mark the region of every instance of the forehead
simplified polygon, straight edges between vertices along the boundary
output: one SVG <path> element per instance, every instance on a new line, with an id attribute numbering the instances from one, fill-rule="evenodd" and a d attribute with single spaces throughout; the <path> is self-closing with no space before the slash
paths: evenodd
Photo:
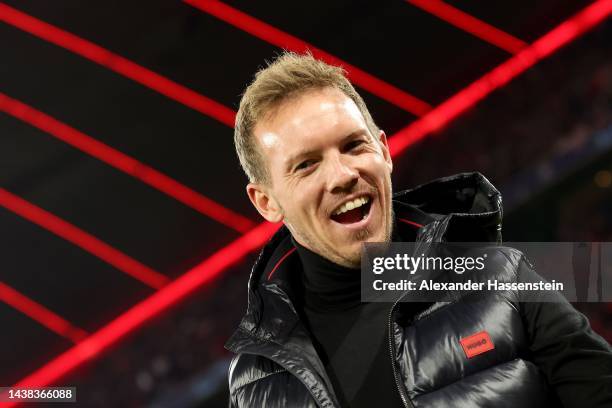
<path id="1" fill-rule="evenodd" d="M 302 150 L 320 147 L 327 143 L 332 143 L 338 138 L 344 137 L 361 129 L 367 129 L 365 121 L 355 102 L 335 87 L 308 91 L 296 97 L 284 102 L 270 113 L 267 118 L 257 123 L 254 130 L 254 134 L 265 156 L 273 160 L 299 154 Z"/>

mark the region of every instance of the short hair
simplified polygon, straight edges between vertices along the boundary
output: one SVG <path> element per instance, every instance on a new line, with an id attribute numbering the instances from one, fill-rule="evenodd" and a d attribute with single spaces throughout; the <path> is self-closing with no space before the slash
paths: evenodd
<path id="1" fill-rule="evenodd" d="M 307 91 L 332 87 L 337 89 L 353 100 L 363 116 L 370 132 L 375 139 L 380 130 L 376 125 L 363 100 L 346 77 L 346 72 L 343 68 L 330 65 L 314 58 L 311 53 L 301 54 L 285 51 L 265 67 L 257 72 L 253 81 L 246 89 L 242 96 L 236 118 L 234 136 L 235 147 L 242 167 L 250 182 L 267 184 L 270 180 L 269 170 L 253 133 L 256 124 L 270 114 L 284 102 L 300 95 Z"/>

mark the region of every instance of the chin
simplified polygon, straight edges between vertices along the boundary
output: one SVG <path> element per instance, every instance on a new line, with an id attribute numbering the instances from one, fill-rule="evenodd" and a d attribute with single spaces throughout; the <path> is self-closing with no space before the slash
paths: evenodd
<path id="1" fill-rule="evenodd" d="M 359 243 L 356 248 L 351 248 L 351 250 L 344 253 L 343 256 L 346 261 L 351 263 L 353 266 L 360 267 L 361 261 L 361 254 L 362 244 L 364 243 Z"/>

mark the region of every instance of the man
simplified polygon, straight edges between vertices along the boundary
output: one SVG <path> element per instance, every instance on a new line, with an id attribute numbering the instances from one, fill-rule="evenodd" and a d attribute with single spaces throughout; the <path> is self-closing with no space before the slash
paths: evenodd
<path id="1" fill-rule="evenodd" d="M 377 128 L 364 103 L 340 70 L 307 56 L 285 53 L 260 73 L 243 94 L 236 121 L 235 142 L 240 161 L 250 180 L 246 193 L 264 219 L 285 224 L 262 251 L 252 271 L 249 286 L 248 310 L 226 347 L 237 354 L 230 365 L 230 407 L 444 407 L 612 407 L 612 360 L 609 345 L 591 331 L 585 318 L 566 303 L 521 303 L 490 296 L 451 303 L 362 303 L 360 297 L 360 261 L 363 242 L 415 241 L 420 242 L 461 241 L 500 241 L 501 199 L 497 190 L 480 173 L 454 175 L 392 196 L 391 177 L 392 163 L 385 133 Z M 520 254 L 510 253 L 493 259 L 493 268 L 501 274 L 519 273 L 528 276 L 533 273 Z M 473 358 L 466 356 L 460 344 L 461 339 L 485 330 L 495 348 Z"/>

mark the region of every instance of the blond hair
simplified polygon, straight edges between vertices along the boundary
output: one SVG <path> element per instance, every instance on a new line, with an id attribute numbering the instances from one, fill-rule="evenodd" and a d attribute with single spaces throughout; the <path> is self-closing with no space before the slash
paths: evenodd
<path id="1" fill-rule="evenodd" d="M 251 182 L 256 183 L 269 183 L 269 171 L 253 133 L 256 123 L 270 114 L 283 102 L 300 95 L 306 91 L 331 87 L 338 89 L 354 101 L 364 118 L 371 134 L 377 141 L 379 130 L 372 118 L 363 100 L 346 77 L 346 71 L 342 68 L 330 65 L 314 58 L 310 53 L 300 54 L 285 51 L 265 68 L 257 72 L 253 81 L 246 89 L 241 99 L 236 118 L 234 137 L 235 146 L 242 167 Z"/>

